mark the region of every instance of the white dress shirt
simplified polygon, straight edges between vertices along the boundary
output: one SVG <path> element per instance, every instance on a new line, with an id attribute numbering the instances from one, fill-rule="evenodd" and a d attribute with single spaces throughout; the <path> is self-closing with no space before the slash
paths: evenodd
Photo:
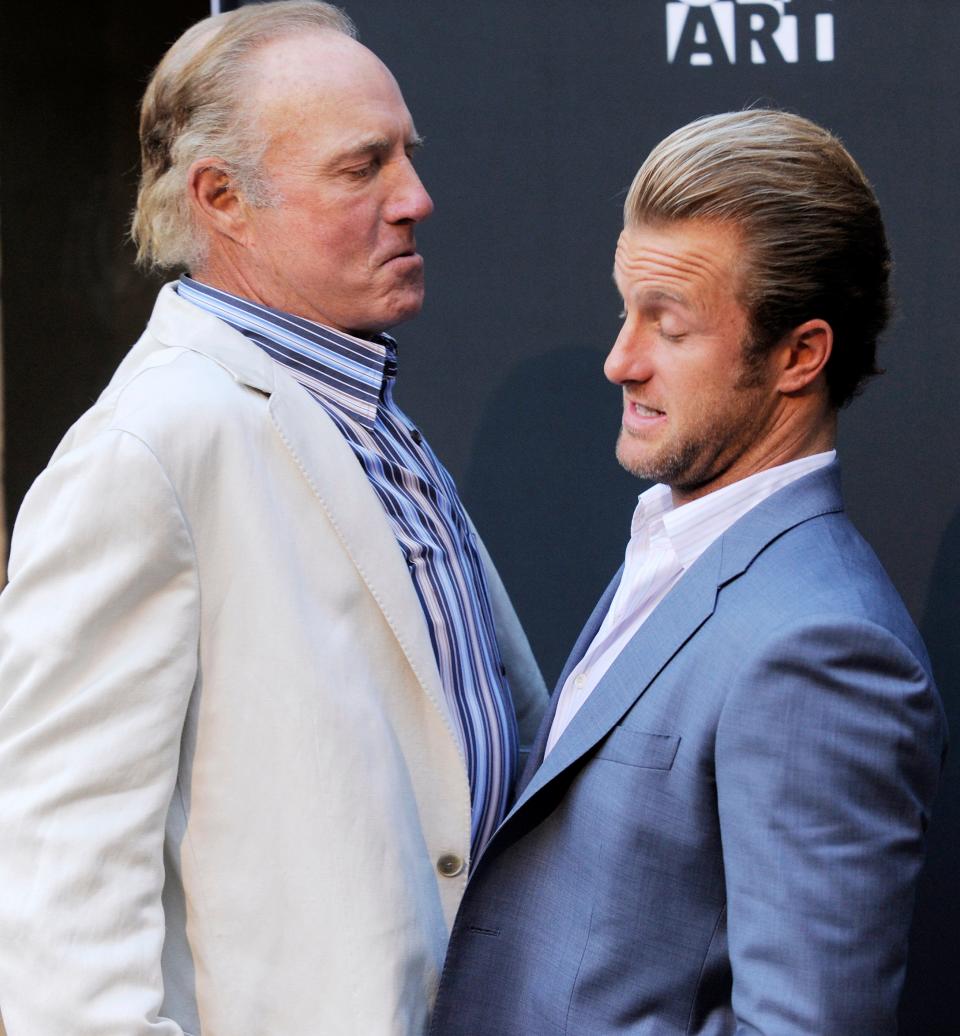
<path id="1" fill-rule="evenodd" d="M 545 750 L 548 754 L 618 655 L 684 573 L 710 545 L 738 519 L 777 490 L 835 460 L 836 452 L 831 450 L 767 469 L 675 508 L 669 487 L 658 483 L 640 495 L 631 524 L 631 537 L 626 549 L 623 574 L 609 610 L 580 664 L 573 668 L 563 686 Z"/>

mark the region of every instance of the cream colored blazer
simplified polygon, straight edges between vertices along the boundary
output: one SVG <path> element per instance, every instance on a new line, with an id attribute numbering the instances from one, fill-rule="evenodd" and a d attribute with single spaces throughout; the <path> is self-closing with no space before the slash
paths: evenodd
<path id="1" fill-rule="evenodd" d="M 470 806 L 467 778 L 418 601 L 391 528 L 354 455 L 323 410 L 261 350 L 218 320 L 184 301 L 166 285 L 146 330 L 93 408 L 72 428 L 23 504 L 14 536 L 8 588 L 0 598 L 0 1005 L 10 1036 L 398 1036 L 423 1032 L 469 864 Z M 530 742 L 547 694 L 501 583 L 488 565 L 495 617 L 524 741 Z"/>

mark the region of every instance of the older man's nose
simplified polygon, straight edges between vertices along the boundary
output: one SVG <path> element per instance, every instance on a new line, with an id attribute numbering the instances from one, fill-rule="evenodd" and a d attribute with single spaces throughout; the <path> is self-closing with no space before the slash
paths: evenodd
<path id="1" fill-rule="evenodd" d="M 428 218 L 434 210 L 434 204 L 413 166 L 408 160 L 398 174 L 386 212 L 388 222 L 420 222 Z"/>

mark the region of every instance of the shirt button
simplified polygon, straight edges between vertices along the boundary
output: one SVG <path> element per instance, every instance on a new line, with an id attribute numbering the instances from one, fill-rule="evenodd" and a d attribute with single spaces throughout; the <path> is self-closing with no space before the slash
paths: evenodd
<path id="1" fill-rule="evenodd" d="M 586 681 L 585 674 L 581 673 L 575 677 L 573 684 L 574 688 L 578 690 L 582 689 Z"/>
<path id="2" fill-rule="evenodd" d="M 451 878 L 460 874 L 464 868 L 464 861 L 458 856 L 452 853 L 447 853 L 440 856 L 436 863 L 437 870 L 444 877 Z"/>
<path id="3" fill-rule="evenodd" d="M 412 439 L 417 445 L 421 445 L 423 441 L 423 437 L 420 431 L 416 428 L 412 428 L 410 431 L 410 435 Z"/>

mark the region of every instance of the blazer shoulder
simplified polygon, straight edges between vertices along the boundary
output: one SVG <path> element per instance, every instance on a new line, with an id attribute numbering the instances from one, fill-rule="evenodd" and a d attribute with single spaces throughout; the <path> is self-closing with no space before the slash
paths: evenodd
<path id="1" fill-rule="evenodd" d="M 265 405 L 264 396 L 240 383 L 212 358 L 182 347 L 141 348 L 146 344 L 141 338 L 97 401 L 68 431 L 52 458 L 53 464 L 65 453 L 92 440 L 98 434 L 109 429 L 125 431 L 139 438 L 159 454 L 173 453 L 215 440 L 236 427 L 264 417 Z"/>

